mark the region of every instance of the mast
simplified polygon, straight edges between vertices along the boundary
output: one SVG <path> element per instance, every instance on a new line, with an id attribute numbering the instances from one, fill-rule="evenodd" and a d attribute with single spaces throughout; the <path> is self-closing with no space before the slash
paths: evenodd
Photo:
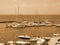
<path id="1" fill-rule="evenodd" d="M 18 11 L 18 16 L 19 14 L 19 6 L 17 7 L 18 9 L 17 8 Z"/>
<path id="2" fill-rule="evenodd" d="M 15 5 L 15 22 L 17 22 L 17 21 L 18 9 L 17 10 L 18 5 L 18 1 L 17 0 L 13 0 L 13 1 Z"/>

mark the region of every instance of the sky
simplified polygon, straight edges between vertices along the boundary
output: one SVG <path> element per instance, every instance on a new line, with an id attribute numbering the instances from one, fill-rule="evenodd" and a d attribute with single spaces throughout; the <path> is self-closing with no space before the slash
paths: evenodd
<path id="1" fill-rule="evenodd" d="M 0 14 L 60 14 L 60 0 L 0 0 Z"/>

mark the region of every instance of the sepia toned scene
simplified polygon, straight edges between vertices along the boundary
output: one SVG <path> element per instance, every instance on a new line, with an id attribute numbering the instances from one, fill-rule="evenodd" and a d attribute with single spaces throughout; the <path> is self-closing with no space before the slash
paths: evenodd
<path id="1" fill-rule="evenodd" d="M 60 0 L 0 0 L 0 45 L 60 45 Z"/>

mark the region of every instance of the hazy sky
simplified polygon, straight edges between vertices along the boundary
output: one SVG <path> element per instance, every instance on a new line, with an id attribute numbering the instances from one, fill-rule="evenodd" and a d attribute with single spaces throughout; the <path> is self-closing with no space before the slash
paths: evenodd
<path id="1" fill-rule="evenodd" d="M 0 14 L 19 14 L 17 13 L 24 14 L 60 14 L 60 0 L 0 0 Z M 18 9 L 19 9 L 19 10 L 18 11 Z"/>

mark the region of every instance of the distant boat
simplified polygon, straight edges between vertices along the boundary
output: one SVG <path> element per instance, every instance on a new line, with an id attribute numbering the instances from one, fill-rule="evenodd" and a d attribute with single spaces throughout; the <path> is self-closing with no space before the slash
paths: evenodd
<path id="1" fill-rule="evenodd" d="M 7 29 L 8 27 L 13 28 L 21 28 L 26 27 L 24 25 L 16 22 L 11 23 L 7 24 L 6 25 Z"/>

